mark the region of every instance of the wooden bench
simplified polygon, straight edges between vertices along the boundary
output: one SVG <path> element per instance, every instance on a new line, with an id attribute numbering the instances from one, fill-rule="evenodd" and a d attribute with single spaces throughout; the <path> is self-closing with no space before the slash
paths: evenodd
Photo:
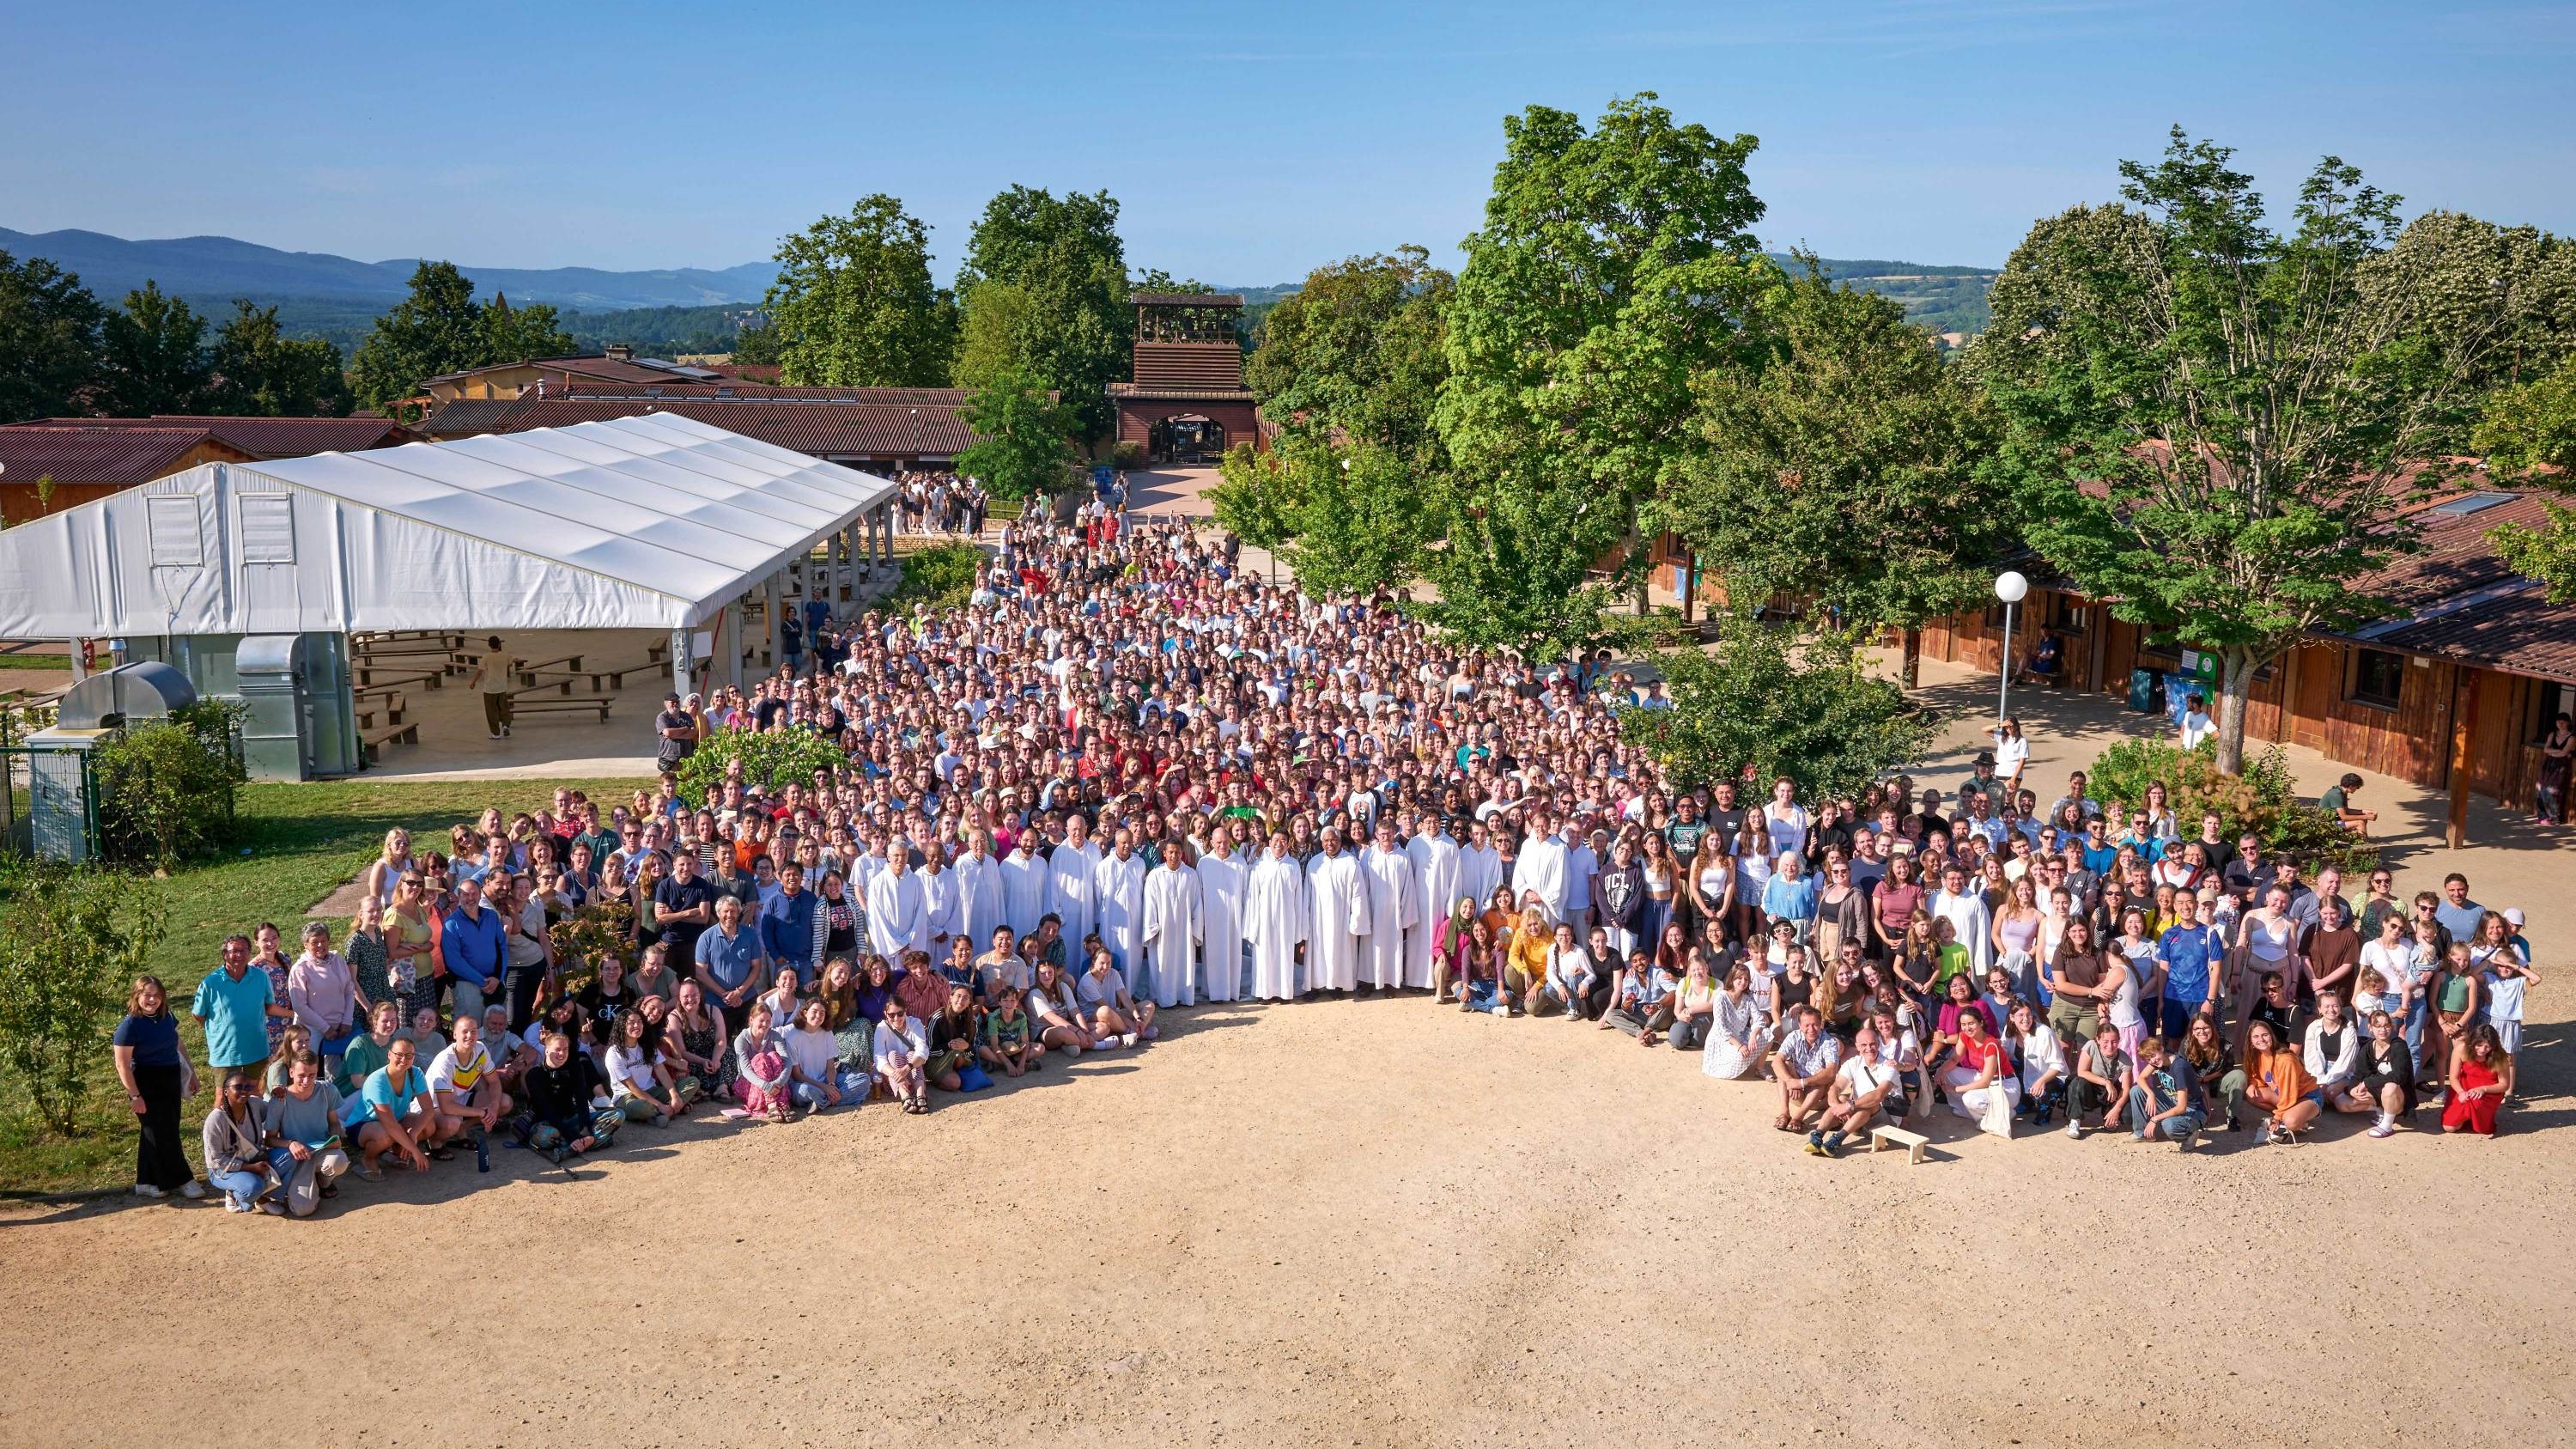
<path id="1" fill-rule="evenodd" d="M 360 689 L 366 691 L 420 685 L 433 690 L 442 687 L 445 677 L 445 670 L 423 671 L 411 666 L 374 665 L 360 659 L 353 666 L 352 672 Z"/>
<path id="2" fill-rule="evenodd" d="M 363 731 L 375 728 L 377 714 L 382 714 L 389 725 L 402 725 L 407 708 L 407 698 L 400 690 L 382 690 L 355 699 L 355 714 L 357 725 Z"/>
<path id="3" fill-rule="evenodd" d="M 1900 1146 L 1908 1150 L 1909 1165 L 1920 1165 L 1928 1159 L 1929 1147 L 1928 1139 L 1921 1134 L 1891 1125 L 1881 1125 L 1872 1128 L 1870 1134 L 1871 1146 L 1870 1151 L 1874 1154 L 1885 1147 Z"/>
<path id="4" fill-rule="evenodd" d="M 578 676 L 568 675 L 540 677 L 521 675 L 527 682 L 508 692 L 515 699 L 552 690 L 566 696 L 571 695 L 573 683 Z"/>
<path id="5" fill-rule="evenodd" d="M 443 649 L 462 649 L 466 639 L 462 633 L 418 630 L 406 631 L 387 631 L 352 634 L 352 642 L 360 650 L 376 647 L 418 643 L 431 645 Z"/>
<path id="6" fill-rule="evenodd" d="M 414 745 L 418 744 L 418 723 L 391 724 L 375 729 L 362 731 L 362 743 L 367 759 L 372 761 L 380 756 L 382 746 L 389 743 L 397 743 Z"/>
<path id="7" fill-rule="evenodd" d="M 582 673 L 581 663 L 583 656 L 577 654 L 555 659 L 533 662 L 527 661 L 515 661 L 511 669 L 523 685 L 534 686 L 539 683 L 537 676 L 540 672 L 555 672 L 560 671 L 576 674 Z"/>
<path id="8" fill-rule="evenodd" d="M 612 668 L 594 668 L 578 671 L 587 679 L 590 691 L 595 694 L 623 690 L 626 675 L 661 671 L 665 666 L 657 661 L 638 665 L 629 665 Z"/>
<path id="9" fill-rule="evenodd" d="M 667 641 L 658 641 L 648 645 L 648 658 L 654 666 L 668 663 L 669 647 Z"/>
<path id="10" fill-rule="evenodd" d="M 580 699 L 567 697 L 562 699 L 532 700 L 514 703 L 512 710 L 514 717 L 536 714 L 554 714 L 596 712 L 599 722 L 607 724 L 614 701 L 608 698 Z"/>

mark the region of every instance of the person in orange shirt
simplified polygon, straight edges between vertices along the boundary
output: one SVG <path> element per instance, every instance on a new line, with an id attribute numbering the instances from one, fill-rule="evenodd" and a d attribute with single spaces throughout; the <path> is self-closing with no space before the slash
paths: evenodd
<path id="1" fill-rule="evenodd" d="M 2296 1145 L 2295 1134 L 2313 1124 L 2323 1109 L 2323 1092 L 2307 1070 L 2299 1050 L 2286 1044 L 2269 1021 L 2258 1018 L 2249 1026 L 2245 1070 L 2248 1080 L 2244 1099 L 2268 1112 L 2267 1141 L 2275 1145 Z"/>

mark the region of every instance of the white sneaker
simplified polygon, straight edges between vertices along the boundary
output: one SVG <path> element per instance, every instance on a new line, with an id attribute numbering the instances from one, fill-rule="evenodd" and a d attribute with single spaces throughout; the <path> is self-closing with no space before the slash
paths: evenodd
<path id="1" fill-rule="evenodd" d="M 132 1185 L 131 1192 L 134 1197 L 149 1199 L 160 1199 L 166 1196 L 165 1190 L 150 1184 L 138 1182 Z"/>
<path id="2" fill-rule="evenodd" d="M 192 1179 L 179 1190 L 182 1197 L 191 1200 L 200 1200 L 206 1196 L 207 1190 L 205 1184 L 200 1181 Z"/>
<path id="3" fill-rule="evenodd" d="M 2065 1131 L 2064 1135 L 2071 1140 L 2082 1140 L 2085 1134 L 2084 1129 L 2076 1123 L 2070 1122 Z"/>
<path id="4" fill-rule="evenodd" d="M 2395 1128 L 2391 1114 L 2384 1112 L 2379 1113 L 2373 1127 L 2368 1130 L 2367 1135 L 2373 1138 L 2385 1138 L 2394 1134 Z"/>
<path id="5" fill-rule="evenodd" d="M 1122 1048 L 1132 1048 L 1138 1043 L 1138 1036 L 1135 1032 L 1120 1034 L 1119 1041 Z"/>

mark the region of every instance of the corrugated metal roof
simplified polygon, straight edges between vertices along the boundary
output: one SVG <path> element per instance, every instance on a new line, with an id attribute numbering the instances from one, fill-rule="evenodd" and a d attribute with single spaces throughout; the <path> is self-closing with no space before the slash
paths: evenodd
<path id="1" fill-rule="evenodd" d="M 228 457 L 250 458 L 249 449 L 216 438 L 208 427 L 193 425 L 151 425 L 122 420 L 92 422 L 67 420 L 25 423 L 0 427 L 0 484 L 31 485 L 48 476 L 57 484 L 138 485 L 172 472 L 191 451 L 212 441 Z"/>

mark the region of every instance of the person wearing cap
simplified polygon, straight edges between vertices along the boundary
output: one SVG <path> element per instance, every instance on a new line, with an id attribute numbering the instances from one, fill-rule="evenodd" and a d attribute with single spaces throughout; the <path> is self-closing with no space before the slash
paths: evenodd
<path id="1" fill-rule="evenodd" d="M 700 735 L 696 695 L 690 695 L 685 702 L 679 692 L 665 694 L 662 708 L 655 721 L 657 772 L 672 773 L 696 750 Z"/>

